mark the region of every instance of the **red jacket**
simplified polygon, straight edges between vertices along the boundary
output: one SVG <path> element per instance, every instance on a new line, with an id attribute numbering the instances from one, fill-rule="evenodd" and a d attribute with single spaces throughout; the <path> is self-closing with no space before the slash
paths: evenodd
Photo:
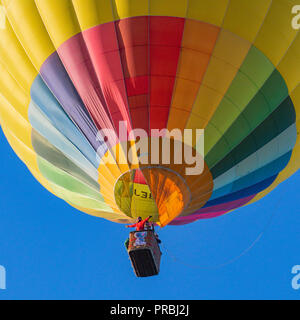
<path id="1" fill-rule="evenodd" d="M 128 227 L 136 227 L 136 231 L 143 231 L 144 229 L 145 223 L 152 217 L 149 217 L 141 221 L 131 225 L 128 225 Z"/>

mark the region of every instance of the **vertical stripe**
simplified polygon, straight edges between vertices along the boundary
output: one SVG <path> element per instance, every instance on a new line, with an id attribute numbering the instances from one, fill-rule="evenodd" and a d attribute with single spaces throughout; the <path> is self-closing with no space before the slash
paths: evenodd
<path id="1" fill-rule="evenodd" d="M 150 24 L 150 89 L 150 129 L 159 129 L 166 128 L 168 119 L 169 112 L 177 70 L 178 61 L 180 53 L 184 24 L 184 19 L 178 18 L 156 17 L 150 17 Z"/>

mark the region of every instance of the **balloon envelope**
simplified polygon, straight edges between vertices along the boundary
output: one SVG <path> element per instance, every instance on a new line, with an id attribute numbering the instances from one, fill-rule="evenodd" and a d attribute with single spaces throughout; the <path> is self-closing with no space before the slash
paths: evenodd
<path id="1" fill-rule="evenodd" d="M 0 116 L 2 128 L 11 146 L 40 183 L 50 191 L 81 211 L 121 223 L 129 223 L 138 216 L 152 215 L 154 220 L 162 226 L 186 224 L 201 219 L 217 217 L 261 198 L 299 169 L 300 55 L 300 35 L 291 25 L 292 9 L 296 1 L 272 0 L 100 0 L 1 0 L 1 5 L 5 10 L 0 30 Z M 192 139 L 181 141 L 186 132 L 192 132 Z M 178 161 L 189 153 L 191 162 Z M 166 153 L 168 160 L 159 155 Z"/>

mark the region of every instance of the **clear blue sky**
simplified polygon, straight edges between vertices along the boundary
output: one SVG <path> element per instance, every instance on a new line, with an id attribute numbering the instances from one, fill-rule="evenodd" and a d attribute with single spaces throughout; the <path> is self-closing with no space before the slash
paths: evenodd
<path id="1" fill-rule="evenodd" d="M 298 173 L 278 187 L 275 191 L 258 203 L 244 208 L 216 219 L 201 221 L 182 227 L 167 227 L 159 232 L 164 244 L 160 276 L 143 279 L 134 277 L 123 243 L 128 231 L 121 225 L 111 223 L 79 212 L 47 192 L 34 179 L 9 146 L 0 129 L 1 174 L 0 231 L 0 264 L 7 269 L 7 290 L 0 290 L 0 299 L 122 299 L 126 300 L 151 299 L 300 299 L 300 291 L 293 290 L 291 286 L 292 275 L 291 270 L 293 266 L 300 263 L 300 217 L 299 202 L 300 174 Z M 250 245 L 264 229 L 265 231 L 255 246 L 236 261 L 216 269 L 211 267 L 225 263 L 238 255 Z"/>

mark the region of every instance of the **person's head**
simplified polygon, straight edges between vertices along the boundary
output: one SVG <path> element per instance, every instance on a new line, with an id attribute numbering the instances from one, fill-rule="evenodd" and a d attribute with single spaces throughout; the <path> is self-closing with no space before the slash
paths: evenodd
<path id="1" fill-rule="evenodd" d="M 141 216 L 140 218 L 139 216 L 137 220 L 139 221 L 137 222 L 139 222 L 143 221 L 142 220 Z"/>

